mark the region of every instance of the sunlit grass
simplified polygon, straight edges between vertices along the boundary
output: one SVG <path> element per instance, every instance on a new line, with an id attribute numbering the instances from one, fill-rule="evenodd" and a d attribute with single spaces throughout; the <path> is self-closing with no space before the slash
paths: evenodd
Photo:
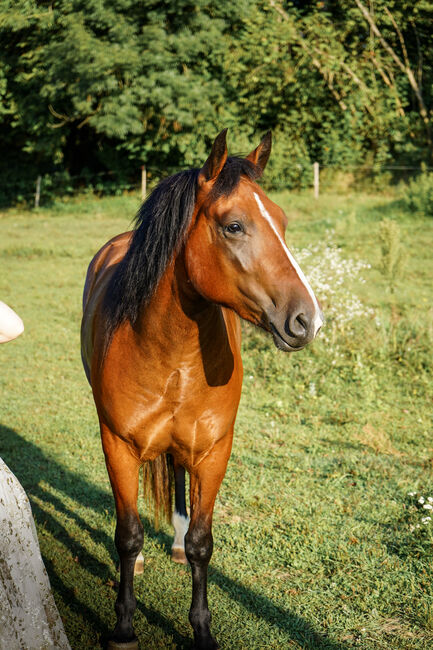
<path id="1" fill-rule="evenodd" d="M 308 194 L 294 195 L 286 192 L 274 196 L 289 216 L 287 239 L 294 248 L 318 247 L 331 238 L 342 259 L 368 263 L 361 273 L 365 284 L 346 276 L 345 285 L 366 308 L 349 323 L 342 318 L 305 351 L 289 356 L 277 352 L 270 339 L 248 326 L 244 327 L 244 390 L 229 469 L 217 500 L 214 529 L 215 549 L 210 569 L 209 591 L 214 631 L 222 648 L 429 648 L 433 645 L 432 526 L 408 492 L 433 496 L 432 392 L 431 369 L 433 220 L 405 212 L 395 196 L 325 195 L 315 202 Z M 0 214 L 0 297 L 22 316 L 26 329 L 22 338 L 1 348 L 0 453 L 29 493 L 52 587 L 73 648 L 95 648 L 114 623 L 116 560 L 113 539 L 115 522 L 113 503 L 100 445 L 96 413 L 80 362 L 79 331 L 82 286 L 90 257 L 108 238 L 128 228 L 139 203 L 137 196 L 73 199 L 32 213 L 16 209 Z M 189 569 L 171 564 L 168 552 L 171 542 L 169 525 L 155 532 L 145 513 L 145 574 L 135 580 L 138 603 L 135 626 L 143 648 L 191 648 L 191 633 L 187 616 L 190 594 Z M 393 295 L 380 269 L 379 227 L 383 217 L 397 220 L 408 256 L 406 270 Z"/>

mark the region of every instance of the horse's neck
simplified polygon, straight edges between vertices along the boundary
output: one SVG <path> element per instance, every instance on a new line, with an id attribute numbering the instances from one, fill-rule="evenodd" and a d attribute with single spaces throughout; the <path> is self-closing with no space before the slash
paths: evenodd
<path id="1" fill-rule="evenodd" d="M 199 352 L 202 357 L 204 353 L 208 354 L 224 341 L 228 339 L 227 324 L 221 307 L 207 301 L 197 293 L 189 282 L 182 264 L 175 262 L 167 270 L 159 284 L 151 301 L 143 312 L 141 323 L 141 330 L 144 340 L 149 339 L 149 335 L 164 351 L 165 355 L 170 347 L 173 352 L 181 356 L 185 354 L 189 356 L 195 351 Z"/>
<path id="2" fill-rule="evenodd" d="M 177 274 L 175 265 L 171 265 L 165 273 L 148 305 L 143 310 L 138 322 L 134 328 L 128 323 L 123 324 L 115 334 L 104 365 L 104 372 L 106 376 L 119 367 L 119 359 L 130 360 L 130 364 L 124 363 L 134 375 L 132 381 L 156 392 L 164 392 L 169 378 L 177 373 L 194 378 L 195 386 L 210 387 L 226 385 L 231 379 L 235 370 L 241 370 L 239 320 L 237 315 L 205 300 L 197 294 L 182 273 Z"/>
<path id="3" fill-rule="evenodd" d="M 173 339 L 178 345 L 178 361 L 196 369 L 198 377 L 206 377 L 206 384 L 213 387 L 225 385 L 230 381 L 236 368 L 241 374 L 242 364 L 240 354 L 240 334 L 239 317 L 234 313 L 208 301 L 198 295 L 189 282 L 184 271 L 174 268 L 170 281 L 171 299 L 166 305 L 169 316 L 177 331 Z M 167 300 L 167 286 L 165 290 Z"/>

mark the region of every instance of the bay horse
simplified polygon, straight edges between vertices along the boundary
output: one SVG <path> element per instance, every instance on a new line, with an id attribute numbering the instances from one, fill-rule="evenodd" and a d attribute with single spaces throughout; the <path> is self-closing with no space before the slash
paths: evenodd
<path id="1" fill-rule="evenodd" d="M 108 648 L 139 648 L 131 621 L 136 607 L 133 586 L 133 573 L 140 570 L 143 529 L 137 510 L 140 466 L 146 465 L 145 476 L 159 507 L 170 511 L 169 464 L 174 468 L 175 508 L 172 521 L 176 532 L 171 554 L 175 561 L 189 562 L 192 574 L 192 601 L 189 616 L 194 636 L 194 648 L 204 650 L 219 648 L 211 633 L 207 594 L 207 569 L 213 549 L 212 520 L 214 504 L 231 451 L 234 424 L 241 393 L 242 379 L 240 316 L 271 333 L 276 347 L 284 351 L 299 350 L 314 338 L 322 324 L 321 310 L 309 283 L 286 245 L 284 235 L 287 220 L 281 208 L 270 200 L 256 182 L 263 172 L 271 151 L 271 133 L 266 134 L 257 148 L 246 158 L 228 156 L 225 129 L 216 138 L 204 167 L 178 173 L 160 182 L 139 210 L 133 231 L 118 235 L 105 244 L 90 263 L 84 288 L 82 329 L 82 359 L 93 393 L 100 424 L 103 451 L 115 501 L 117 518 L 115 541 L 120 560 L 120 581 L 116 605 L 117 621 Z M 185 507 L 185 469 L 190 475 L 190 521 Z"/>

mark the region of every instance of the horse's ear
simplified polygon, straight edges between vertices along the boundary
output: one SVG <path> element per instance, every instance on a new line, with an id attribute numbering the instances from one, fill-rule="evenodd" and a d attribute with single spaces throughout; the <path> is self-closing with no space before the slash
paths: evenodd
<path id="1" fill-rule="evenodd" d="M 269 158 L 271 152 L 272 142 L 272 136 L 271 131 L 268 131 L 262 139 L 258 147 L 245 158 L 259 167 L 263 173 Z"/>
<path id="2" fill-rule="evenodd" d="M 210 155 L 200 171 L 199 176 L 199 184 L 215 179 L 221 171 L 227 159 L 228 154 L 226 140 L 227 129 L 223 129 L 219 134 L 214 141 Z"/>

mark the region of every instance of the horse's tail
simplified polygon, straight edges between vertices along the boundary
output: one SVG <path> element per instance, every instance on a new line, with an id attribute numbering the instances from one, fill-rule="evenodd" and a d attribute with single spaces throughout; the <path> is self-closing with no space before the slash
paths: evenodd
<path id="1" fill-rule="evenodd" d="M 155 528 L 158 529 L 160 518 L 171 521 L 172 513 L 173 473 L 173 466 L 170 458 L 168 454 L 162 454 L 154 460 L 146 462 L 143 467 L 143 484 L 145 501 L 148 506 L 153 507 Z"/>

